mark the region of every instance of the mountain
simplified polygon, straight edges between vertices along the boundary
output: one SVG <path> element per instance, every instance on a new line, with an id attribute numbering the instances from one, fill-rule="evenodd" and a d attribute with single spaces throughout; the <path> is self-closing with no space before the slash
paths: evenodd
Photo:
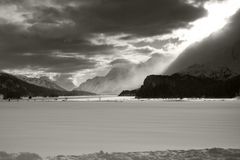
<path id="1" fill-rule="evenodd" d="M 75 87 L 76 89 L 76 87 L 73 82 L 72 79 L 70 79 L 71 76 L 67 74 L 62 74 L 55 76 L 55 80 L 54 83 L 55 83 L 59 86 L 60 86 L 66 90 L 68 91 L 72 91 Z"/>
<path id="2" fill-rule="evenodd" d="M 184 69 L 191 65 L 198 64 L 210 66 L 223 66 L 228 68 L 240 74 L 240 16 L 240 10 L 230 19 L 228 24 L 220 31 L 214 33 L 200 42 L 194 44 L 189 47 L 179 55 L 169 67 L 165 70 L 164 74 L 170 75 L 179 72 Z"/>
<path id="3" fill-rule="evenodd" d="M 151 75 L 146 78 L 143 84 L 139 89 L 122 91 L 119 96 L 134 96 L 141 98 L 181 98 L 185 97 L 192 98 L 203 98 L 201 97 L 210 98 L 230 98 L 235 97 L 240 95 L 240 74 L 235 73 L 230 69 L 226 67 L 210 67 L 208 66 L 195 64 L 195 65 L 190 66 L 178 73 L 171 75 Z"/>
<path id="4" fill-rule="evenodd" d="M 123 88 L 127 87 L 127 85 L 125 86 L 123 82 L 126 82 L 128 77 L 132 76 L 131 75 L 131 69 L 120 67 L 122 68 L 116 68 L 118 67 L 111 69 L 107 75 L 103 77 L 96 77 L 92 79 L 90 79 L 80 85 L 76 90 L 92 91 L 96 93 L 105 94 L 112 94 L 120 92 L 122 89 Z"/>
<path id="5" fill-rule="evenodd" d="M 25 96 L 41 96 L 45 97 L 50 96 L 48 97 L 63 96 L 71 96 L 88 95 L 92 95 L 94 94 L 89 92 L 83 91 L 74 91 L 68 92 L 70 91 L 64 91 L 53 89 L 46 88 L 42 87 L 32 84 L 26 82 L 12 75 L 4 73 L 0 73 L 0 95 L 1 93 L 4 97 L 5 98 L 19 98 Z"/>
<path id="6" fill-rule="evenodd" d="M 32 78 L 20 75 L 19 75 L 16 77 L 28 83 L 33 84 L 38 86 L 47 88 L 52 89 L 60 90 L 61 91 L 65 91 L 65 89 L 64 89 L 58 85 L 53 81 L 49 79 L 50 78 L 43 76 L 45 77 L 36 78 Z"/>
<path id="7" fill-rule="evenodd" d="M 226 80 L 225 81 L 221 80 L 214 79 L 201 77 L 197 77 L 189 75 L 178 74 L 174 74 L 170 76 L 166 75 L 151 75 L 146 78 L 143 85 L 135 92 L 135 96 L 139 98 L 232 98 L 240 95 L 240 75 Z M 126 96 L 123 92 L 119 95 Z"/>
<path id="8" fill-rule="evenodd" d="M 233 71 L 227 67 L 223 66 L 210 66 L 197 64 L 193 64 L 195 65 L 190 66 L 183 70 L 179 72 L 178 73 L 178 74 L 185 75 L 192 75 L 190 76 L 205 78 L 209 78 L 217 80 L 226 80 L 234 77 L 238 75 L 239 74 Z"/>
<path id="9" fill-rule="evenodd" d="M 136 90 L 124 90 L 118 95 L 121 96 L 136 96 L 136 94 L 138 91 L 138 89 L 134 89 Z"/>
<path id="10" fill-rule="evenodd" d="M 140 87 L 145 77 L 150 74 L 158 74 L 162 71 L 163 71 L 170 58 L 170 56 L 166 56 L 161 54 L 153 54 L 148 60 L 142 63 L 136 64 L 130 62 L 126 60 L 119 60 L 116 61 L 111 64 L 115 64 L 114 65 L 110 71 L 104 76 L 98 76 L 91 79 L 89 79 L 83 83 L 77 88 L 74 90 L 81 90 L 88 91 L 100 94 L 118 94 L 124 89 L 132 89 Z M 116 63 L 118 61 L 117 65 Z M 120 64 L 119 61 L 121 62 Z"/>

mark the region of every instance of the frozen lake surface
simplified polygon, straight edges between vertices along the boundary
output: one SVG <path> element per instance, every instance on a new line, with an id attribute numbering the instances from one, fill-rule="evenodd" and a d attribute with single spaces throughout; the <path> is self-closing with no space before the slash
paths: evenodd
<path id="1" fill-rule="evenodd" d="M 9 152 L 34 152 L 42 155 L 71 154 L 78 155 L 84 153 L 97 152 L 101 150 L 108 152 L 119 151 L 123 152 L 130 151 L 148 151 L 172 149 L 192 149 L 216 147 L 231 148 L 240 148 L 240 101 L 235 100 L 229 101 L 157 101 L 139 101 L 134 101 L 112 102 L 97 102 L 92 101 L 88 102 L 43 102 L 39 101 L 33 102 L 24 101 L 16 102 L 0 102 L 0 149 Z"/>

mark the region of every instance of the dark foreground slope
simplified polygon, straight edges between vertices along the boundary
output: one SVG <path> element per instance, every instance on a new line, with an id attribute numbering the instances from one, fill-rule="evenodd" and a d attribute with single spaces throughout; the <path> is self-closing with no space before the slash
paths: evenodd
<path id="1" fill-rule="evenodd" d="M 67 96 L 86 95 L 92 95 L 93 93 L 82 91 L 74 91 L 68 92 L 70 91 L 65 91 L 53 89 L 46 88 L 31 84 L 19 79 L 16 77 L 12 75 L 4 73 L 0 73 L 0 95 L 1 93 L 4 97 L 5 98 L 19 98 L 25 96 L 41 96 L 46 97 Z"/>
<path id="2" fill-rule="evenodd" d="M 240 158 L 240 149 L 229 149 L 213 148 L 213 149 L 191 150 L 176 150 L 144 152 L 131 152 L 123 153 L 119 152 L 111 153 L 106 153 L 102 152 L 90 154 L 80 155 L 71 155 L 67 156 L 61 155 L 53 157 L 49 157 L 46 159 L 51 160 L 239 160 Z M 10 154 L 5 152 L 0 152 L 0 160 L 44 160 L 39 155 L 31 153 Z"/>

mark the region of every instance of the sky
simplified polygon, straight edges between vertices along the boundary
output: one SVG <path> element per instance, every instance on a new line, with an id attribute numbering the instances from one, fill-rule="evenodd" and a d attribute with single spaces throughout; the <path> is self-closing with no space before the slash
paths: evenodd
<path id="1" fill-rule="evenodd" d="M 228 19 L 240 8 L 240 0 L 40 0 L 0 0 L 0 70 L 8 73 L 25 75 L 33 77 L 48 76 L 52 79 L 58 81 L 64 85 L 70 82 L 77 86 L 88 79 L 93 77 L 106 75 L 111 68 L 117 64 L 132 63 L 138 64 L 147 61 L 158 54 L 162 56 L 171 57 L 166 59 L 165 66 L 172 62 L 183 50 L 191 44 L 201 40 L 220 29 L 228 23 Z"/>

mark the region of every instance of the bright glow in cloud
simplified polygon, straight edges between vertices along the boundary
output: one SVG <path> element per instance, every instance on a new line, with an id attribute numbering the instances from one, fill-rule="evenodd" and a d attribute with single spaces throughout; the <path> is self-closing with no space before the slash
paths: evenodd
<path id="1" fill-rule="evenodd" d="M 175 36 L 176 34 L 180 39 L 186 41 L 179 46 L 176 46 L 175 51 L 178 54 L 182 52 L 186 47 L 195 42 L 200 41 L 205 38 L 207 37 L 214 32 L 218 31 L 222 28 L 228 23 L 228 19 L 235 14 L 240 7 L 240 0 L 227 0 L 229 1 L 215 2 L 207 2 L 204 6 L 204 8 L 208 11 L 208 15 L 205 17 L 190 23 L 190 25 L 194 26 L 190 29 L 181 29 L 174 32 Z"/>
<path id="2" fill-rule="evenodd" d="M 0 6 L 0 19 L 3 19 L 9 23 L 9 22 L 12 23 L 21 23 L 26 19 L 23 17 L 23 13 L 18 11 L 17 8 L 17 6 L 13 5 L 7 5 L 5 6 Z"/>

